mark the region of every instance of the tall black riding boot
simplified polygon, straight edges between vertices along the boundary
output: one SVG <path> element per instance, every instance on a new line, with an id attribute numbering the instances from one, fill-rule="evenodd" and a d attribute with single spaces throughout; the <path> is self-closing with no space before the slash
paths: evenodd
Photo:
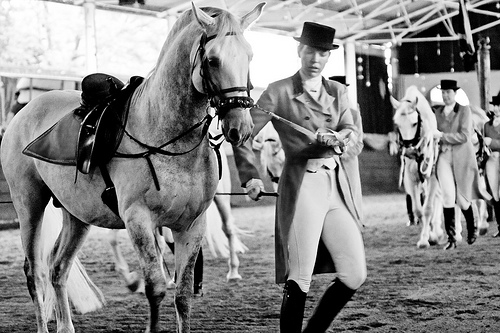
<path id="1" fill-rule="evenodd" d="M 304 310 L 306 297 L 306 293 L 302 291 L 296 282 L 292 280 L 288 280 L 285 285 L 283 293 L 283 300 L 281 308 L 280 321 L 280 333 L 300 333 L 302 329 L 302 325 L 304 314 Z"/>
<path id="2" fill-rule="evenodd" d="M 444 248 L 444 250 L 450 250 L 456 248 L 456 244 L 455 217 L 455 208 L 443 208 L 444 218 L 445 229 L 448 237 L 448 242 Z"/>
<path id="3" fill-rule="evenodd" d="M 407 224 L 408 226 L 415 225 L 416 223 L 415 218 L 413 213 L 412 204 L 412 199 L 410 195 L 408 193 L 406 196 L 406 204 L 407 212 L 409 220 Z"/>
<path id="4" fill-rule="evenodd" d="M 472 205 L 466 210 L 462 210 L 464 216 L 466 221 L 467 231 L 467 240 L 468 244 L 472 244 L 476 241 L 477 237 L 477 227 L 473 212 Z"/>
<path id="5" fill-rule="evenodd" d="M 498 231 L 492 236 L 496 238 L 500 237 L 500 202 L 498 201 L 494 201 L 493 204 L 494 213 L 497 224 Z"/>
<path id="6" fill-rule="evenodd" d="M 340 311 L 352 297 L 356 290 L 351 289 L 344 284 L 339 279 L 335 279 L 328 287 L 318 303 L 303 332 L 304 333 L 321 333 L 326 332 L 332 322 Z"/>
<path id="7" fill-rule="evenodd" d="M 203 296 L 203 273 L 204 265 L 203 252 L 201 246 L 195 263 L 194 272 L 194 285 L 193 294 L 195 297 L 199 296 Z"/>

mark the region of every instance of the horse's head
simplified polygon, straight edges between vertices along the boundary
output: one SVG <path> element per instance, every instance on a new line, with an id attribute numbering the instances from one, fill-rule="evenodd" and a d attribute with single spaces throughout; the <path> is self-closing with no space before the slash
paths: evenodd
<path id="1" fill-rule="evenodd" d="M 265 3 L 261 3 L 250 12 L 241 18 L 236 17 L 228 12 L 211 8 L 204 11 L 192 5 L 195 19 L 202 28 L 202 34 L 199 40 L 199 44 L 194 45 L 191 55 L 193 85 L 198 92 L 208 95 L 211 106 L 215 108 L 218 115 L 222 122 L 222 129 L 227 141 L 234 145 L 240 145 L 248 139 L 252 133 L 253 125 L 248 108 L 253 107 L 253 101 L 250 97 L 249 63 L 252 57 L 252 51 L 250 46 L 243 36 L 243 31 L 261 15 Z"/>
<path id="2" fill-rule="evenodd" d="M 394 99 L 394 100 L 391 99 L 393 106 L 396 110 L 393 120 L 398 129 L 402 139 L 403 139 L 403 142 L 409 142 L 413 140 L 419 140 L 421 133 L 419 133 L 420 129 L 420 118 L 416 106 L 417 105 L 416 101 L 403 100 L 400 102 Z"/>

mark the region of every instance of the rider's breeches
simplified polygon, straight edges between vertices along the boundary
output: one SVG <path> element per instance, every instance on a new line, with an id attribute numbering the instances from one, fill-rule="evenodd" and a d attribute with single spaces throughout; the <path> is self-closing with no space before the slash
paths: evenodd
<path id="1" fill-rule="evenodd" d="M 288 280 L 294 280 L 305 293 L 309 290 L 318 249 L 319 239 L 323 241 L 333 260 L 338 279 L 351 289 L 356 290 L 363 284 L 366 278 L 366 262 L 362 235 L 356 222 L 348 210 L 339 192 L 335 170 L 320 168 L 315 173 L 306 172 L 298 195 L 295 212 L 288 239 L 289 261 L 289 271 Z"/>
<path id="2" fill-rule="evenodd" d="M 491 154 L 486 163 L 485 168 L 485 173 L 488 180 L 488 185 L 491 190 L 491 194 L 493 197 L 494 201 L 499 201 L 500 197 L 499 193 L 500 189 L 499 182 L 500 164 L 499 152 L 496 151 Z"/>
<path id="3" fill-rule="evenodd" d="M 457 195 L 456 194 L 456 179 L 453 170 L 453 166 L 452 151 L 448 150 L 440 153 L 438 160 L 436 169 L 437 175 L 440 185 L 442 194 L 443 206 L 445 208 L 450 208 L 454 207 L 457 203 L 462 210 L 466 210 L 471 206 L 471 202 L 465 200 L 463 197 L 459 196 L 460 202 L 456 202 Z"/>

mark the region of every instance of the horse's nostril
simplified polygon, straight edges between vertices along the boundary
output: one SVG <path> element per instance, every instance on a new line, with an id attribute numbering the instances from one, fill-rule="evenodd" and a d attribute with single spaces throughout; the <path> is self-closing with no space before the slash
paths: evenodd
<path id="1" fill-rule="evenodd" d="M 228 141 L 230 141 L 232 143 L 239 142 L 240 138 L 240 134 L 238 130 L 233 128 L 229 130 L 228 135 Z"/>

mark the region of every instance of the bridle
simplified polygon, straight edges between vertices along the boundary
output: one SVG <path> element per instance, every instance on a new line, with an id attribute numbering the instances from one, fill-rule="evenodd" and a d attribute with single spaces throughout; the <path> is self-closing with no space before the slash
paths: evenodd
<path id="1" fill-rule="evenodd" d="M 405 163 L 404 158 L 406 157 L 415 160 L 418 166 L 418 173 L 420 181 L 422 182 L 431 175 L 436 159 L 437 140 L 428 140 L 425 136 L 421 135 L 422 129 L 422 118 L 418 108 L 412 106 L 412 111 L 401 115 L 407 116 L 415 112 L 417 113 L 417 129 L 413 138 L 408 140 L 404 140 L 398 127 L 398 132 L 402 148 L 401 149 L 401 166 L 399 183 L 401 186 L 402 182 L 403 172 Z M 403 101 L 413 104 L 412 102 L 408 100 Z"/>
<path id="2" fill-rule="evenodd" d="M 209 103 L 205 117 L 180 134 L 171 139 L 167 142 L 156 147 L 147 144 L 136 138 L 126 130 L 125 124 L 122 124 L 124 132 L 129 138 L 140 146 L 146 150 L 138 153 L 124 153 L 116 152 L 114 157 L 127 158 L 145 158 L 151 171 L 156 189 L 160 189 L 158 180 L 152 163 L 150 159 L 150 155 L 157 154 L 169 156 L 178 156 L 186 154 L 196 149 L 207 135 L 209 127 L 214 117 L 208 111 L 209 106 L 215 109 L 215 115 L 221 120 L 225 117 L 230 110 L 234 108 L 240 108 L 245 109 L 253 106 L 254 102 L 250 95 L 250 91 L 253 87 L 248 76 L 247 87 L 232 87 L 224 89 L 219 89 L 210 77 L 209 66 L 209 61 L 205 54 L 205 48 L 207 43 L 211 40 L 215 39 L 217 35 L 207 36 L 206 32 L 203 32 L 194 60 L 198 56 L 201 62 L 200 74 L 204 91 L 208 96 Z M 203 124 L 200 141 L 188 150 L 181 152 L 172 152 L 163 148 L 177 141 L 195 130 Z M 221 178 L 221 161 L 219 149 L 223 140 L 219 140 L 219 144 L 210 144 L 218 156 L 219 164 L 219 178 Z M 225 93 L 247 91 L 247 96 L 224 97 Z M 192 63 L 191 77 L 196 67 L 196 59 Z M 225 36 L 231 36 L 236 35 L 236 32 L 228 32 Z M 130 100 L 129 98 L 127 109 L 129 108 Z"/>
<path id="3" fill-rule="evenodd" d="M 208 95 L 210 106 L 215 109 L 219 119 L 223 119 L 227 115 L 228 111 L 234 108 L 240 108 L 244 109 L 252 107 L 254 105 L 254 101 L 250 96 L 250 92 L 253 88 L 248 73 L 247 87 L 240 86 L 223 89 L 219 89 L 212 80 L 209 69 L 209 60 L 205 54 L 206 44 L 217 37 L 217 35 L 207 36 L 206 32 L 203 32 L 192 66 L 192 75 L 196 67 L 196 57 L 199 57 L 201 63 L 200 70 L 200 75 L 204 92 Z M 242 96 L 224 97 L 226 93 L 235 92 L 243 92 L 247 92 L 247 96 Z M 237 34 L 234 32 L 229 32 L 224 36 L 233 36 Z"/>

